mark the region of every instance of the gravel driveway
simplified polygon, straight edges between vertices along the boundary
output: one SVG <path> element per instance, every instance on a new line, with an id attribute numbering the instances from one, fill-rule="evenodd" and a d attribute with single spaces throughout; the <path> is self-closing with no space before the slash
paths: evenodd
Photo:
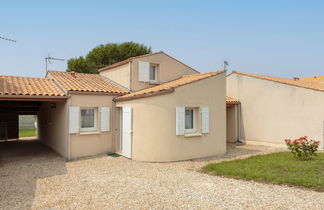
<path id="1" fill-rule="evenodd" d="M 258 153 L 265 153 L 275 151 L 271 148 L 259 146 L 228 147 L 229 154 L 209 160 L 188 161 L 171 163 L 147 163 L 132 161 L 122 157 L 115 158 L 104 156 L 64 163 L 64 160 L 51 151 L 36 142 L 34 146 L 41 150 L 36 152 L 26 145 L 24 149 L 25 155 L 18 152 L 14 158 L 0 150 L 0 187 L 0 209 L 46 209 L 50 208 L 55 209 L 262 209 L 324 209 L 324 193 L 315 192 L 296 188 L 252 182 L 212 176 L 197 171 L 208 162 L 214 162 L 232 158 L 243 157 Z"/>

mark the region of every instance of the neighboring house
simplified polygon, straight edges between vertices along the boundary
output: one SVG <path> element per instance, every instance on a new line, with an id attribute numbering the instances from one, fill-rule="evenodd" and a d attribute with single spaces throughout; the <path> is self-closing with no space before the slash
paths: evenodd
<path id="1" fill-rule="evenodd" d="M 122 86 L 131 91 L 135 91 L 147 88 L 161 84 L 178 78 L 184 75 L 199 74 L 199 72 L 192 68 L 161 51 L 155 53 L 134 57 L 128 59 L 103 68 L 99 69 L 99 74 L 106 77 Z"/>
<path id="2" fill-rule="evenodd" d="M 285 138 L 296 138 L 307 135 L 311 139 L 320 140 L 323 148 L 324 128 L 324 76 L 288 79 L 235 72 L 235 71 L 227 76 L 227 95 L 235 98 L 240 101 L 239 116 L 238 122 L 240 129 L 239 135 L 241 139 L 277 143 L 283 144 Z"/>
<path id="3" fill-rule="evenodd" d="M 320 83 L 324 84 L 324 75 L 320 75 L 320 76 L 304 77 L 299 78 L 295 78 L 295 79 L 303 81 L 312 82 Z"/>

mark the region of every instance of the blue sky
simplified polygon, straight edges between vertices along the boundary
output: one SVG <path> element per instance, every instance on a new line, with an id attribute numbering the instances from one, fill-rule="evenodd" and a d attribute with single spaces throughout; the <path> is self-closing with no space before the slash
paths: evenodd
<path id="1" fill-rule="evenodd" d="M 17 43 L 0 40 L 0 74 L 43 77 L 45 73 L 45 62 L 44 57 L 49 53 L 54 57 L 68 59 L 74 57 L 83 56 L 91 49 L 100 44 L 114 42 L 135 41 L 151 46 L 153 51 L 163 51 L 191 66 L 202 72 L 212 71 L 222 68 L 224 59 L 230 63 L 229 70 L 283 77 L 306 76 L 324 74 L 324 1 L 300 1 L 296 0 L 268 1 L 234 1 L 228 0 L 192 1 L 188 0 L 178 1 L 85 1 L 14 1 L 1 1 L 0 10 L 0 35 L 16 39 Z M 66 62 L 54 62 L 49 65 L 49 69 L 66 70 Z"/>

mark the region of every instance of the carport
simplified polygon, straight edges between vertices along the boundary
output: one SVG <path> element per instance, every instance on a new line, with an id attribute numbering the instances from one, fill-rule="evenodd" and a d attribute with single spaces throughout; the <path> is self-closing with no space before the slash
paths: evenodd
<path id="1" fill-rule="evenodd" d="M 230 97 L 226 97 L 226 130 L 227 142 L 234 143 L 240 140 L 240 135 L 239 137 L 240 131 L 239 133 L 240 127 L 240 103 L 239 101 L 235 99 Z"/>
<path id="2" fill-rule="evenodd" d="M 68 97 L 66 93 L 57 85 L 53 79 L 10 76 L 0 76 L 0 146 L 2 142 L 9 141 L 18 140 L 18 115 L 37 115 L 38 129 L 38 137 L 40 141 L 51 148 L 55 151 L 65 157 L 67 153 L 66 145 L 67 139 L 67 115 L 66 102 Z"/>

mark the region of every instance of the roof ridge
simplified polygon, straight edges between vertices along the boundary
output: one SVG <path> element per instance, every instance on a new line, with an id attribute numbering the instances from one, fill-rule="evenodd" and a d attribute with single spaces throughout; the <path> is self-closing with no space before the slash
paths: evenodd
<path id="1" fill-rule="evenodd" d="M 146 57 L 162 53 L 165 53 L 162 51 L 158 51 L 158 52 L 143 54 L 144 55 L 134 56 L 129 58 L 115 63 L 101 68 L 96 71 L 100 72 L 106 70 L 108 70 L 113 67 L 116 67 L 125 63 L 126 64 L 128 62 L 133 61 L 131 60 L 139 58 L 143 57 Z"/>
<path id="2" fill-rule="evenodd" d="M 0 75 L 0 77 L 14 77 L 19 78 L 34 79 L 40 79 L 53 80 L 51 78 L 37 77 L 26 76 L 28 77 L 24 76 L 20 76 L 10 75 Z"/>
<path id="3" fill-rule="evenodd" d="M 133 60 L 133 59 L 137 59 L 139 58 L 151 56 L 162 53 L 172 59 L 183 65 L 184 65 L 189 68 L 198 73 L 200 73 L 199 71 L 186 64 L 179 60 L 168 54 L 163 51 L 160 51 L 152 53 L 136 56 L 134 56 L 119 62 L 103 67 L 99 69 L 98 68 L 98 73 L 99 72 L 111 69 L 118 66 L 123 65 Z"/>

